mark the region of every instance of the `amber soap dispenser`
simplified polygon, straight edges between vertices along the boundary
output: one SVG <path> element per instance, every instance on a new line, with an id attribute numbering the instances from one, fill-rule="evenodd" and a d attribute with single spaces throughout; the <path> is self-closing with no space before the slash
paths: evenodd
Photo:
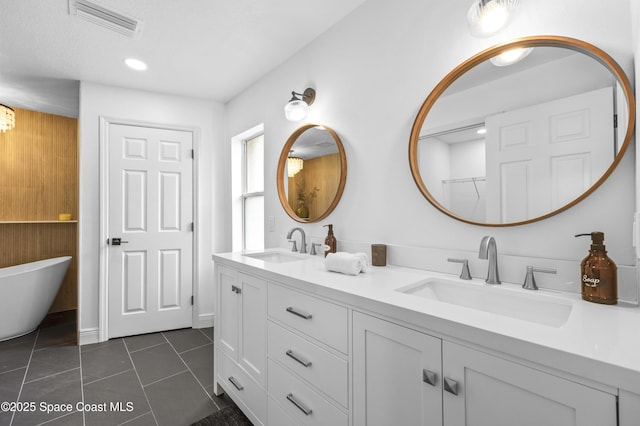
<path id="1" fill-rule="evenodd" d="M 323 225 L 328 228 L 328 234 L 326 238 L 325 239 L 325 249 L 324 254 L 325 258 L 329 253 L 336 253 L 337 246 L 337 242 L 333 231 L 333 224 Z"/>
<path id="2" fill-rule="evenodd" d="M 617 266 L 607 255 L 606 249 L 604 243 L 604 233 L 596 231 L 589 234 L 579 234 L 574 237 L 591 236 L 592 241 L 588 256 L 583 259 L 581 263 L 581 285 L 582 299 L 592 302 L 604 304 L 617 304 L 618 297 L 617 292 Z"/>

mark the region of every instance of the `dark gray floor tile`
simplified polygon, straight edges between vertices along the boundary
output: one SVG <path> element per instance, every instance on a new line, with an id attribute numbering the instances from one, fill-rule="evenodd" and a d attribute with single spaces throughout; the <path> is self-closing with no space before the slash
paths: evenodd
<path id="1" fill-rule="evenodd" d="M 200 419 L 205 417 L 218 409 L 194 378 L 189 371 L 152 384 L 145 387 L 145 391 L 147 395 L 159 425 L 167 425 L 171 426 L 188 425 Z"/>
<path id="2" fill-rule="evenodd" d="M 1 374 L 0 375 L 0 402 L 13 402 L 18 400 L 19 393 L 26 371 L 26 367 Z M 12 412 L 5 412 L 0 410 L 0 425 L 9 425 L 12 416 Z"/>
<path id="3" fill-rule="evenodd" d="M 156 426 L 157 424 L 155 419 L 152 413 L 149 412 L 132 420 L 122 424 L 122 426 Z M 88 423 L 87 426 L 91 426 Z"/>
<path id="4" fill-rule="evenodd" d="M 213 343 L 208 344 L 208 345 L 195 349 L 181 353 L 180 355 L 202 386 L 206 387 L 213 384 Z"/>
<path id="5" fill-rule="evenodd" d="M 132 352 L 151 347 L 160 344 L 168 342 L 161 333 L 153 333 L 151 334 L 147 334 L 128 337 L 124 339 L 126 345 L 129 352 Z"/>
<path id="6" fill-rule="evenodd" d="M 232 404 L 234 404 L 230 398 L 225 394 L 224 393 L 220 396 L 216 396 L 214 393 L 213 389 L 213 384 L 210 385 L 205 387 L 205 390 L 208 395 L 213 399 L 215 405 L 220 409 Z"/>
<path id="7" fill-rule="evenodd" d="M 82 400 L 80 373 L 80 368 L 74 370 L 28 383 L 24 384 L 20 397 L 20 401 L 29 402 L 35 402 L 37 409 L 32 412 L 22 412 L 16 413 L 12 424 L 15 426 L 24 425 L 33 425 L 65 415 L 75 411 L 76 404 Z M 51 412 L 40 409 L 42 403 L 48 404 L 71 405 L 70 410 L 66 410 L 57 409 Z"/>
<path id="8" fill-rule="evenodd" d="M 163 333 L 167 339 L 175 349 L 179 353 L 205 345 L 210 343 L 209 339 L 196 329 L 182 329 L 180 330 L 176 330 L 165 332 Z"/>
<path id="9" fill-rule="evenodd" d="M 36 349 L 53 346 L 73 346 L 77 345 L 77 331 L 75 322 L 64 323 L 48 327 L 40 328 L 36 344 Z"/>
<path id="10" fill-rule="evenodd" d="M 83 378 L 83 383 L 86 385 L 96 380 L 100 379 L 129 370 L 133 368 L 129 355 L 125 347 L 122 339 L 115 340 L 97 344 L 92 348 L 81 351 L 81 358 Z"/>
<path id="11" fill-rule="evenodd" d="M 92 407 L 96 407 L 97 411 L 85 411 L 85 420 L 87 425 L 120 424 L 126 422 L 149 412 L 150 408 L 135 371 L 130 370 L 122 373 L 100 380 L 84 386 L 84 401 Z"/>
<path id="12" fill-rule="evenodd" d="M 0 373 L 5 372 L 24 367 L 26 367 L 29 361 L 34 344 L 37 332 L 35 332 L 28 335 L 2 342 L 0 342 Z"/>
<path id="13" fill-rule="evenodd" d="M 208 327 L 210 328 L 205 328 L 197 329 L 206 336 L 213 342 L 214 336 L 213 331 L 213 327 Z"/>
<path id="14" fill-rule="evenodd" d="M 187 368 L 180 358 L 168 343 L 165 343 L 154 347 L 131 353 L 131 357 L 140 378 L 142 385 L 146 385 L 158 380 L 162 379 L 180 372 L 186 371 Z"/>
<path id="15" fill-rule="evenodd" d="M 27 382 L 76 368 L 80 367 L 79 352 L 78 346 L 54 346 L 37 350 L 33 352 L 25 380 Z"/>
<path id="16" fill-rule="evenodd" d="M 70 414 L 59 417 L 51 421 L 49 421 L 41 426 L 84 426 L 84 418 L 82 412 L 75 412 Z"/>

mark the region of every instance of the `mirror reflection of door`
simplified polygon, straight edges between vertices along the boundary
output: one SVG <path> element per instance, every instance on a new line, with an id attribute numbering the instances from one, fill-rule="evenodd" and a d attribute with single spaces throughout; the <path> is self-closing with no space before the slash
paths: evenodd
<path id="1" fill-rule="evenodd" d="M 420 178 L 433 201 L 457 217 L 479 224 L 508 224 L 528 221 L 564 208 L 589 191 L 609 170 L 623 146 L 629 119 L 626 93 L 611 69 L 590 55 L 573 49 L 554 46 L 538 46 L 522 62 L 506 67 L 496 67 L 488 60 L 471 67 L 448 86 L 431 106 L 420 129 L 415 157 Z"/>

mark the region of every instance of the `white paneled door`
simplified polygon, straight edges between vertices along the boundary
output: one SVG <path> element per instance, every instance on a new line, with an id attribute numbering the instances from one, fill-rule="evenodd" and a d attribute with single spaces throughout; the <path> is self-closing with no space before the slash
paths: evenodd
<path id="1" fill-rule="evenodd" d="M 193 136 L 191 132 L 129 125 L 110 124 L 108 134 L 109 155 L 108 270 L 108 338 L 188 327 L 192 326 L 193 228 L 193 161 L 192 156 Z"/>

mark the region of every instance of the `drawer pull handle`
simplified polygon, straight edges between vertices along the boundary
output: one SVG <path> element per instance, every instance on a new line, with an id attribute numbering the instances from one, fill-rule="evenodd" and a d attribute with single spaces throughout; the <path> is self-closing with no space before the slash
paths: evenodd
<path id="1" fill-rule="evenodd" d="M 423 369 L 423 382 L 424 382 L 432 386 L 435 386 L 437 378 L 437 374 L 433 372 L 425 369 L 424 371 Z"/>
<path id="2" fill-rule="evenodd" d="M 295 315 L 308 320 L 312 318 L 312 315 L 310 314 L 300 312 L 296 310 L 292 307 L 287 307 L 286 310 L 288 312 Z"/>
<path id="3" fill-rule="evenodd" d="M 292 403 L 306 415 L 308 416 L 312 413 L 312 409 L 311 409 L 307 407 L 302 403 L 296 400 L 292 393 L 290 393 L 285 397 Z"/>
<path id="4" fill-rule="evenodd" d="M 231 376 L 228 379 L 234 386 L 238 391 L 242 391 L 244 389 L 243 386 L 238 383 L 235 378 Z"/>
<path id="5" fill-rule="evenodd" d="M 241 293 L 241 289 L 238 287 L 234 285 L 232 285 L 231 288 L 231 290 L 237 294 L 240 294 Z"/>
<path id="6" fill-rule="evenodd" d="M 448 378 L 444 378 L 444 390 L 454 395 L 458 395 L 458 385 L 457 381 Z"/>
<path id="7" fill-rule="evenodd" d="M 311 361 L 304 360 L 303 358 L 296 354 L 291 350 L 286 350 L 286 355 L 293 359 L 305 367 L 309 367 L 313 364 L 312 363 Z"/>

